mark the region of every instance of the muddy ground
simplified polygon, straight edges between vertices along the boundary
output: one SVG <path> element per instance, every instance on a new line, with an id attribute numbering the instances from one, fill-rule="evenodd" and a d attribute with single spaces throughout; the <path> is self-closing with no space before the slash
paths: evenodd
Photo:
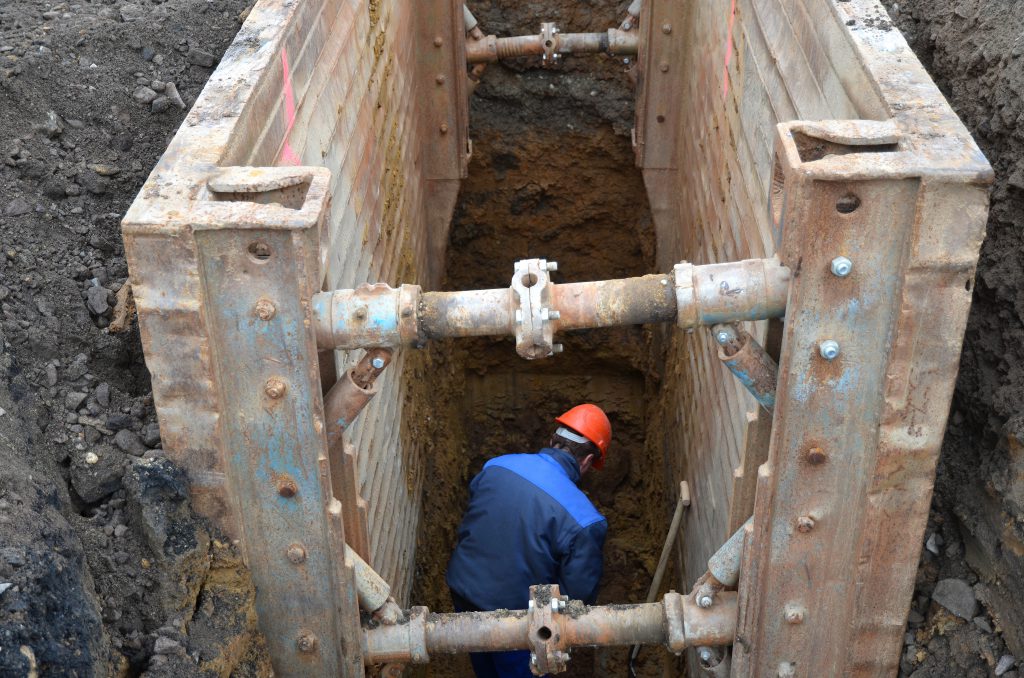
<path id="1" fill-rule="evenodd" d="M 251 611 L 252 587 L 235 554 L 190 512 L 184 478 L 162 455 L 137 333 L 109 331 L 116 295 L 127 276 L 118 222 L 237 29 L 250 0 L 93 0 L 58 4 L 36 0 L 3 0 L 0 4 L 0 580 L 0 675 L 258 676 L 270 673 Z M 1016 675 L 1015 657 L 1024 657 L 1024 273 L 1024 2 L 992 0 L 906 0 L 889 4 L 890 13 L 990 158 L 998 176 L 954 404 L 900 672 L 914 677 Z M 489 68 L 472 106 L 475 154 L 453 227 L 445 285 L 450 289 L 507 285 L 509 260 L 531 256 L 558 259 L 562 280 L 631 275 L 652 271 L 651 224 L 629 146 L 632 96 L 620 62 L 599 57 L 543 72 L 530 63 Z M 583 397 L 609 407 L 616 433 L 612 460 L 604 474 L 588 477 L 585 487 L 611 521 L 601 602 L 643 599 L 668 520 L 659 454 L 645 443 L 652 423 L 644 404 L 657 387 L 659 346 L 640 329 L 576 334 L 543 372 L 518 360 L 510 343 L 480 340 L 432 348 L 417 366 L 448 398 L 423 425 L 431 435 L 430 463 L 414 601 L 449 610 L 442 577 L 470 476 L 493 454 L 536 449 L 548 436 L 551 416 Z M 603 30 L 620 16 L 624 1 L 521 3 L 502 1 L 471 3 L 487 33 L 533 33 L 541 14 L 568 30 Z M 574 654 L 574 675 L 624 675 L 623 651 Z M 661 652 L 642 654 L 641 675 L 658 675 L 666 659 Z M 432 675 L 466 675 L 465 663 L 434 665 Z"/>

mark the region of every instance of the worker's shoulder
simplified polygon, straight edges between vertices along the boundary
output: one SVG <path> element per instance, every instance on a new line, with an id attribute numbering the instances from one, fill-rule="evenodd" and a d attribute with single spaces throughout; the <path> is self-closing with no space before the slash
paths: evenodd
<path id="1" fill-rule="evenodd" d="M 566 476 L 552 469 L 552 465 L 537 454 L 507 454 L 489 460 L 485 465 L 484 470 L 493 469 L 501 469 L 515 474 L 548 496 L 563 508 L 582 529 L 606 520 L 587 496 Z"/>

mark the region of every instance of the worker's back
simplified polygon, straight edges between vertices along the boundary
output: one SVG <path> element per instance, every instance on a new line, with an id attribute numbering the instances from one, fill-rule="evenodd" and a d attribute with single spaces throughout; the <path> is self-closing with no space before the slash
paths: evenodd
<path id="1" fill-rule="evenodd" d="M 452 591 L 474 607 L 482 610 L 526 608 L 529 596 L 528 587 L 534 584 L 556 583 L 571 597 L 593 604 L 602 572 L 602 551 L 607 529 L 606 521 L 576 484 L 580 477 L 578 465 L 570 453 L 560 449 L 546 448 L 535 454 L 510 454 L 490 460 L 472 482 L 469 506 L 459 530 L 457 547 L 448 566 L 447 581 Z"/>

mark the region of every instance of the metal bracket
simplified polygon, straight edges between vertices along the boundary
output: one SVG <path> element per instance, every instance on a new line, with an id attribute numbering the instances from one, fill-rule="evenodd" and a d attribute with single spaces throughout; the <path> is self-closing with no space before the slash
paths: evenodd
<path id="1" fill-rule="evenodd" d="M 558 30 L 553 22 L 542 22 L 541 27 L 540 36 L 542 45 L 544 50 L 543 57 L 543 64 L 546 66 L 552 66 L 559 58 L 559 54 L 557 50 L 558 44 Z"/>
<path id="2" fill-rule="evenodd" d="M 537 359 L 550 356 L 562 350 L 561 345 L 553 342 L 554 329 L 550 321 L 558 318 L 558 311 L 551 311 L 551 283 L 549 271 L 557 270 L 557 263 L 539 259 L 529 259 L 516 262 L 511 286 L 517 296 L 519 304 L 516 314 L 516 325 L 515 332 L 517 353 L 527 359 Z"/>
<path id="3" fill-rule="evenodd" d="M 542 676 L 551 673 L 565 672 L 570 656 L 568 649 L 563 647 L 561 625 L 557 617 L 565 608 L 568 603 L 568 596 L 562 596 L 558 585 L 535 585 L 530 587 L 530 598 L 527 616 L 529 632 L 528 636 L 531 647 L 531 670 L 534 675 Z"/>

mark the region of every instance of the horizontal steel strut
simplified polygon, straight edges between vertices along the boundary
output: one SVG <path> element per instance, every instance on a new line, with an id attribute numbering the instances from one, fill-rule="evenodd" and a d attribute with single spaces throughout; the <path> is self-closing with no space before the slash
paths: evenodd
<path id="1" fill-rule="evenodd" d="M 466 41 L 466 59 L 469 64 L 493 62 L 501 59 L 528 56 L 542 56 L 546 63 L 552 63 L 565 54 L 606 53 L 613 55 L 636 55 L 638 50 L 638 34 L 614 28 L 594 33 L 560 33 L 554 23 L 544 22 L 538 34 L 499 38 L 494 35 L 488 35 L 476 40 Z"/>
<path id="2" fill-rule="evenodd" d="M 557 584 L 530 587 L 531 598 L 529 609 L 439 614 L 432 613 L 425 607 L 413 607 L 406 623 L 363 629 L 363 654 L 367 663 L 425 663 L 435 654 L 531 649 L 531 668 L 536 675 L 565 671 L 571 648 L 585 646 L 625 646 L 635 644 L 664 644 L 671 652 L 678 653 L 689 647 L 726 645 L 733 642 L 737 616 L 737 601 L 735 592 L 721 592 L 713 608 L 703 610 L 689 597 L 670 590 L 660 602 L 628 605 L 589 606 L 561 595 Z"/>
<path id="3" fill-rule="evenodd" d="M 562 350 L 554 341 L 554 333 L 567 330 L 674 321 L 682 328 L 784 316 L 791 272 L 776 259 L 757 259 L 697 266 L 684 262 L 676 265 L 671 274 L 656 274 L 624 279 L 557 284 L 550 281 L 550 272 L 558 269 L 556 263 L 538 259 L 517 261 L 510 288 L 448 292 L 423 292 L 418 285 L 402 285 L 396 289 L 382 283 L 315 294 L 312 303 L 317 345 L 322 349 L 348 349 L 421 345 L 431 339 L 473 336 L 515 336 L 518 354 L 528 359 L 546 358 Z"/>

